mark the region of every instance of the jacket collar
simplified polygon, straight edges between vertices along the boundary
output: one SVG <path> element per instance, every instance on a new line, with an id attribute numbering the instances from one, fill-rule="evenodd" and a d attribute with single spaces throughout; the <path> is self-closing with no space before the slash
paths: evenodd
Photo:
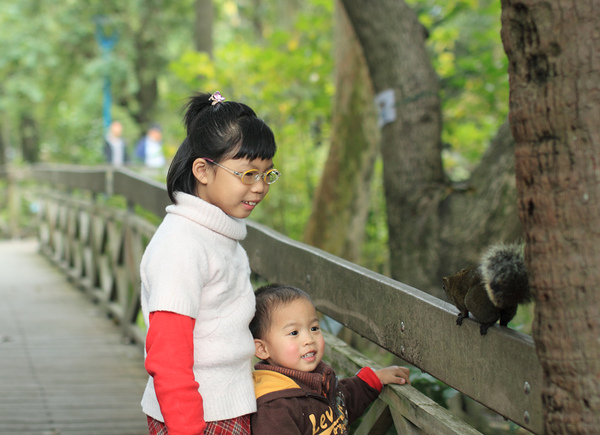
<path id="1" fill-rule="evenodd" d="M 267 370 L 279 373 L 288 377 L 308 388 L 310 391 L 319 395 L 327 397 L 332 387 L 332 382 L 335 378 L 335 374 L 332 368 L 322 362 L 317 367 L 313 372 L 305 372 L 287 368 L 270 365 L 265 361 L 261 361 L 253 367 L 257 370 Z"/>

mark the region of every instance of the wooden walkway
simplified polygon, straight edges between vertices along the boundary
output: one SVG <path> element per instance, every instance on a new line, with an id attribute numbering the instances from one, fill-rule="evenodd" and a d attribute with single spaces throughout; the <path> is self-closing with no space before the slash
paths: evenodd
<path id="1" fill-rule="evenodd" d="M 147 434 L 146 420 L 140 406 L 140 400 L 147 378 L 143 365 L 143 352 L 140 347 L 123 343 L 120 330 L 112 321 L 98 311 L 93 303 L 67 280 L 50 262 L 37 253 L 37 241 L 0 241 L 0 434 L 91 434 L 108 435 Z"/>

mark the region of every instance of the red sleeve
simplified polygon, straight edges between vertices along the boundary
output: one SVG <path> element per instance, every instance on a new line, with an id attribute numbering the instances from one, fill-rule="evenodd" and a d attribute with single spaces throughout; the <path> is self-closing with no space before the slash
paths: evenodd
<path id="1" fill-rule="evenodd" d="M 198 390 L 199 385 L 195 380 L 193 372 L 194 357 L 193 334 L 195 319 L 171 312 L 164 311 L 150 312 L 150 321 L 146 341 L 146 352 L 145 367 L 149 374 L 153 377 L 155 390 L 162 414 L 165 420 L 169 435 L 188 435 L 203 434 L 205 427 L 203 408 L 203 400 Z"/>
<path id="2" fill-rule="evenodd" d="M 364 367 L 357 373 L 357 377 L 364 381 L 370 386 L 375 389 L 381 392 L 383 388 L 382 384 L 378 377 L 372 369 L 368 367 Z"/>

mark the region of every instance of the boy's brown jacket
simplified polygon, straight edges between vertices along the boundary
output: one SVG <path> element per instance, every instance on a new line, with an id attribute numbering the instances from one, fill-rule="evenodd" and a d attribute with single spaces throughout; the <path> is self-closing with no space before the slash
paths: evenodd
<path id="1" fill-rule="evenodd" d="M 348 425 L 362 415 L 370 403 L 378 397 L 379 391 L 356 376 L 338 380 L 333 369 L 322 362 L 313 372 L 303 372 L 274 366 L 262 361 L 255 365 L 254 379 L 258 410 L 252 417 L 252 435 L 284 435 L 289 434 L 300 435 L 339 435 L 348 434 Z"/>

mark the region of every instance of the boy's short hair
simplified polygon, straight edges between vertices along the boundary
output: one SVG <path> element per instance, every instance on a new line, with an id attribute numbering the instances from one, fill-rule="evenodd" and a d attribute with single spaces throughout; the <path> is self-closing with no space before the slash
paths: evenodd
<path id="1" fill-rule="evenodd" d="M 275 309 L 288 304 L 299 299 L 305 299 L 312 303 L 310 296 L 304 291 L 296 287 L 280 284 L 270 284 L 258 288 L 255 293 L 256 299 L 256 310 L 255 315 L 250 324 L 250 330 L 254 339 L 263 339 L 271 325 L 272 319 L 272 314 Z"/>

